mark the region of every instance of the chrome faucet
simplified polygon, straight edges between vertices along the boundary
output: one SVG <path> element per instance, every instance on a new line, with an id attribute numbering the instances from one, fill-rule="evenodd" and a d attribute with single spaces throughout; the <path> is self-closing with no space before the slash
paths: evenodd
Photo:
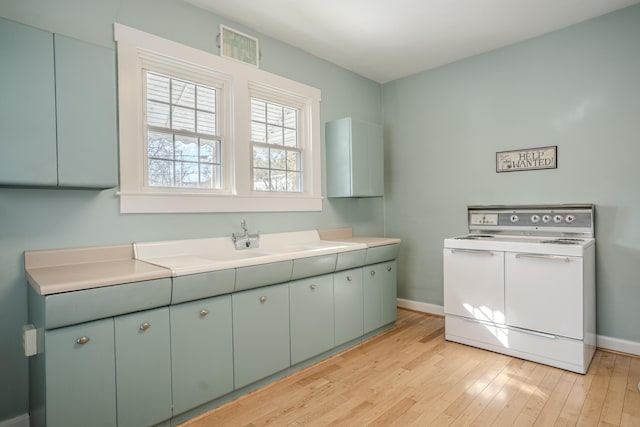
<path id="1" fill-rule="evenodd" d="M 239 236 L 232 232 L 232 240 L 237 250 L 242 249 L 255 248 L 259 248 L 259 232 L 255 234 L 250 234 L 246 225 L 246 222 L 243 218 L 241 221 L 241 227 L 243 231 L 243 234 Z"/>

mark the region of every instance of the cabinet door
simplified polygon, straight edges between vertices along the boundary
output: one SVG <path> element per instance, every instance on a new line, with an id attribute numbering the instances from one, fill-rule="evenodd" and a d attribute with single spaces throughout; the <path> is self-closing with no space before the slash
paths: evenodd
<path id="1" fill-rule="evenodd" d="M 335 321 L 335 347 L 362 336 L 364 332 L 363 325 L 363 268 L 357 268 L 339 272 L 334 274 L 334 303 L 335 307 L 334 311 Z"/>
<path id="2" fill-rule="evenodd" d="M 308 279 L 295 281 L 289 284 L 290 300 L 291 363 L 295 364 L 328 350 L 332 348 L 334 343 L 334 301 L 333 278 L 331 274 Z"/>
<path id="3" fill-rule="evenodd" d="M 491 322 L 504 323 L 504 252 L 463 250 L 445 248 L 443 252 L 444 276 L 444 314 L 451 314 Z"/>
<path id="4" fill-rule="evenodd" d="M 2 134 L 2 154 L 0 158 L 0 184 L 19 185 L 57 185 L 56 140 L 53 37 L 50 33 L 0 18 L 0 74 L 2 78 L 0 82 L 0 127 Z"/>
<path id="5" fill-rule="evenodd" d="M 169 312 L 167 307 L 151 310 L 115 317 L 116 369 L 117 397 L 117 418 L 119 427 L 151 425 L 156 424 L 171 417 L 171 374 L 169 330 Z"/>
<path id="6" fill-rule="evenodd" d="M 288 284 L 279 284 L 232 294 L 233 322 L 234 371 L 235 389 L 240 388 L 284 369 L 290 367 L 289 298 Z"/>
<path id="7" fill-rule="evenodd" d="M 395 261 L 392 261 L 373 265 L 364 266 L 364 329 L 365 333 L 371 331 L 395 321 L 397 316 L 396 291 L 396 276 Z"/>
<path id="8" fill-rule="evenodd" d="M 358 197 L 363 197 L 384 196 L 384 191 L 383 133 L 381 127 L 377 124 L 362 122 L 352 119 L 351 142 L 352 174 L 352 195 Z"/>
<path id="9" fill-rule="evenodd" d="M 117 162 L 115 52 L 111 49 L 97 46 L 56 34 L 54 38 L 55 42 L 55 76 L 58 156 L 58 185 L 65 186 L 107 188 L 117 186 Z"/>
<path id="10" fill-rule="evenodd" d="M 52 330 L 45 331 L 46 408 L 46 425 L 50 427 L 87 426 L 116 426 L 116 391 L 113 318 L 101 320 Z"/>
<path id="11" fill-rule="evenodd" d="M 506 324 L 531 330 L 583 340 L 583 288 L 582 283 L 583 261 L 582 257 L 547 257 L 536 255 L 505 253 L 505 290 Z"/>
<path id="12" fill-rule="evenodd" d="M 171 364 L 174 414 L 179 414 L 215 399 L 233 390 L 233 354 L 232 331 L 231 296 L 227 295 L 170 306 L 171 330 Z"/>

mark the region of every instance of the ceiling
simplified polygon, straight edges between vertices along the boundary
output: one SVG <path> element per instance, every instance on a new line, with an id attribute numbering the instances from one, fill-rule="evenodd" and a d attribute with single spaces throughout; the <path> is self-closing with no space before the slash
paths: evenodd
<path id="1" fill-rule="evenodd" d="M 640 0 L 183 0 L 276 39 L 292 45 L 377 82 L 383 83 L 423 71 L 572 25 L 603 14 L 638 3 Z"/>

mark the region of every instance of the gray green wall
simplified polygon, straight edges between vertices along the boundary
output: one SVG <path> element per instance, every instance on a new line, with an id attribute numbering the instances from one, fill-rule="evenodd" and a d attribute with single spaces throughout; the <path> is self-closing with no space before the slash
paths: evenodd
<path id="1" fill-rule="evenodd" d="M 28 412 L 28 379 L 27 358 L 21 354 L 21 326 L 27 322 L 27 285 L 24 275 L 23 252 L 27 250 L 116 244 L 143 241 L 223 236 L 239 229 L 240 220 L 245 217 L 249 228 L 263 233 L 343 226 L 350 225 L 360 235 L 383 235 L 383 199 L 341 200 L 325 200 L 323 211 L 314 213 L 190 214 L 123 215 L 119 213 L 119 202 L 114 190 L 101 191 L 12 189 L 0 189 L 0 422 Z M 381 92 L 380 85 L 298 50 L 191 6 L 181 0 L 26 0 L 18 1 L 0 0 L 0 16 L 36 27 L 113 48 L 113 23 L 117 22 L 217 54 L 215 39 L 221 22 L 259 37 L 262 55 L 260 68 L 322 89 L 321 123 L 348 115 L 381 124 Z"/>
<path id="2" fill-rule="evenodd" d="M 386 233 L 403 239 L 399 260 L 399 297 L 439 305 L 443 303 L 442 250 L 443 238 L 467 233 L 466 206 L 473 204 L 502 204 L 590 202 L 596 204 L 597 272 L 597 334 L 640 343 L 640 166 L 640 6 L 634 6 L 566 29 L 383 85 L 383 109 L 386 151 Z M 558 168 L 553 170 L 495 173 L 495 153 L 499 151 L 558 145 Z"/>

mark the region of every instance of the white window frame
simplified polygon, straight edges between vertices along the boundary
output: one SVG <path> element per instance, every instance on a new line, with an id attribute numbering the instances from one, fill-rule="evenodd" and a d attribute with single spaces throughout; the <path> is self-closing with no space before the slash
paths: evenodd
<path id="1" fill-rule="evenodd" d="M 117 45 L 118 71 L 120 171 L 120 212 L 125 213 L 184 212 L 266 212 L 289 211 L 322 211 L 321 185 L 320 90 L 250 66 L 115 23 L 113 28 Z M 189 79 L 189 75 L 201 73 L 207 85 L 212 83 L 220 90 L 219 123 L 223 147 L 223 190 L 148 187 L 145 183 L 145 165 L 146 129 L 144 115 L 145 103 L 142 73 L 145 65 L 152 64 L 155 70 L 174 76 Z M 303 167 L 303 192 L 265 192 L 252 190 L 252 161 L 250 96 L 267 96 L 274 101 L 278 99 L 301 106 L 299 137 L 304 148 Z"/>

